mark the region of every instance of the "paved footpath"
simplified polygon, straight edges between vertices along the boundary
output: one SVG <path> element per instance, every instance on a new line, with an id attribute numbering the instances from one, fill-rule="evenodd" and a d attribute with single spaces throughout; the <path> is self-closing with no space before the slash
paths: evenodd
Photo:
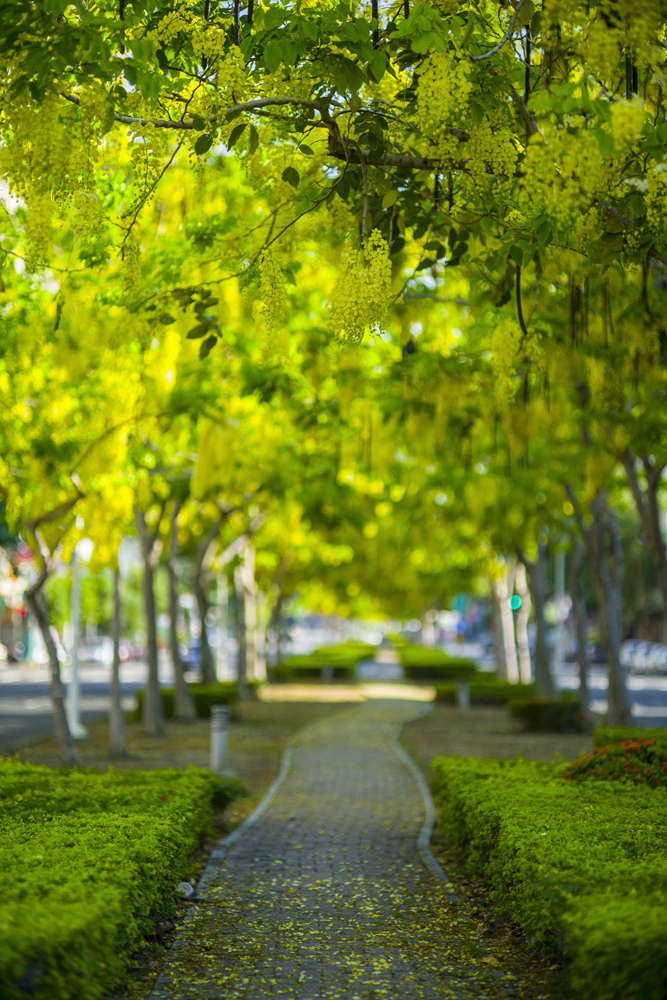
<path id="1" fill-rule="evenodd" d="M 512 980 L 501 971 L 461 909 L 430 854 L 431 872 L 420 860 L 417 844 L 425 820 L 425 806 L 414 772 L 394 744 L 397 727 L 422 713 L 424 707 L 408 701 L 371 701 L 305 728 L 292 746 L 288 770 L 267 809 L 226 847 L 215 850 L 196 892 L 203 902 L 193 905 L 151 995 L 154 1000 L 262 1000 L 272 998 L 299 1000 L 492 1000 L 513 995 Z"/>

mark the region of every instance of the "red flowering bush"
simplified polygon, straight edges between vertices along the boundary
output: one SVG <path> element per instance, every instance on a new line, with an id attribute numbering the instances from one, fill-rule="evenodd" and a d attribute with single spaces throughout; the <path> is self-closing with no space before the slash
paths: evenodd
<path id="1" fill-rule="evenodd" d="M 636 784 L 645 784 L 653 788 L 661 786 L 667 787 L 667 746 L 648 739 L 633 739 L 622 742 L 610 744 L 596 749 L 564 769 L 563 776 L 568 780 L 580 780 L 591 779 L 630 782 Z"/>

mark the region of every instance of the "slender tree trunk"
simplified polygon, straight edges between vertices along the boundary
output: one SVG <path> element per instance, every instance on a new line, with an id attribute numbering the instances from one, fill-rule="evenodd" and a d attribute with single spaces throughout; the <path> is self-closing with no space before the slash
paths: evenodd
<path id="1" fill-rule="evenodd" d="M 284 601 L 284 592 L 281 585 L 279 590 L 271 612 L 267 629 L 267 665 L 270 670 L 279 664 L 281 656 L 280 646 L 281 642 L 280 637 L 282 609 Z"/>
<path id="2" fill-rule="evenodd" d="M 570 569 L 570 594 L 574 616 L 578 653 L 579 677 L 579 696 L 581 704 L 582 713 L 586 721 L 590 721 L 588 675 L 588 661 L 586 649 L 587 639 L 587 615 L 582 583 L 582 573 L 584 564 L 585 550 L 583 544 L 577 544 L 572 553 Z"/>
<path id="3" fill-rule="evenodd" d="M 124 719 L 121 698 L 120 669 L 121 602 L 120 570 L 116 569 L 113 574 L 114 586 L 114 597 L 112 627 L 113 655 L 111 675 L 110 694 L 109 739 L 111 754 L 115 757 L 127 757 L 127 749 Z"/>
<path id="4" fill-rule="evenodd" d="M 519 671 L 514 628 L 513 613 L 509 602 L 513 592 L 516 561 L 513 557 L 506 562 L 506 572 L 494 583 L 499 607 L 502 642 L 504 653 L 504 660 L 506 667 L 506 679 L 511 683 L 517 683 L 519 679 Z"/>
<path id="5" fill-rule="evenodd" d="M 516 634 L 519 663 L 519 672 L 521 683 L 527 684 L 531 682 L 532 678 L 531 660 L 528 633 L 528 622 L 531 610 L 531 599 L 526 577 L 526 570 L 524 564 L 519 562 L 516 568 L 516 591 L 521 600 L 521 604 L 517 615 L 516 628 Z"/>
<path id="6" fill-rule="evenodd" d="M 147 641 L 147 680 L 143 708 L 143 721 L 147 734 L 154 736 L 165 736 L 163 706 L 159 680 L 159 668 L 156 621 L 156 610 L 154 588 L 154 573 L 160 550 L 156 533 L 150 532 L 146 524 L 144 513 L 136 508 L 135 519 L 144 563 L 143 582 L 143 591 Z"/>
<path id="7" fill-rule="evenodd" d="M 667 642 L 667 547 L 661 531 L 659 501 L 658 497 L 664 466 L 656 463 L 649 455 L 643 455 L 641 459 L 645 474 L 646 485 L 643 490 L 637 471 L 637 458 L 628 450 L 623 459 L 623 463 L 639 516 L 646 542 L 651 555 L 656 575 L 656 581 L 660 590 L 663 606 L 663 641 Z"/>
<path id="8" fill-rule="evenodd" d="M 243 567 L 239 564 L 234 571 L 234 579 L 236 615 L 237 651 L 237 678 L 240 696 L 245 694 L 248 674 L 246 619 L 245 599 L 246 595 L 243 577 Z"/>
<path id="9" fill-rule="evenodd" d="M 48 571 L 44 568 L 35 584 L 26 589 L 25 595 L 27 602 L 33 613 L 43 639 L 48 657 L 50 672 L 50 693 L 54 715 L 57 739 L 63 753 L 66 766 L 80 766 L 81 762 L 76 744 L 70 732 L 65 705 L 65 698 L 57 649 L 50 630 L 48 609 L 42 588 L 48 577 Z"/>
<path id="10" fill-rule="evenodd" d="M 607 659 L 608 675 L 608 721 L 610 725 L 632 725 L 631 703 L 620 658 L 622 619 L 621 593 L 624 563 L 617 520 L 601 490 L 591 503 L 592 521 L 589 537 L 590 561 L 599 604 L 602 637 Z"/>
<path id="11" fill-rule="evenodd" d="M 546 556 L 546 546 L 538 545 L 536 562 L 532 563 L 520 552 L 520 557 L 526 570 L 531 593 L 536 626 L 535 671 L 535 681 L 539 697 L 550 698 L 556 697 L 556 690 L 550 668 L 548 649 L 546 639 L 546 629 L 545 610 L 547 587 Z"/>
<path id="12" fill-rule="evenodd" d="M 216 667 L 212 649 L 209 641 L 206 621 L 210 608 L 207 593 L 207 587 L 202 570 L 193 576 L 193 589 L 197 604 L 200 623 L 201 675 L 201 683 L 206 684 L 215 684 L 217 680 Z"/>
<path id="13" fill-rule="evenodd" d="M 197 717 L 195 705 L 185 679 L 185 670 L 178 643 L 178 616 L 179 612 L 177 559 L 179 550 L 178 541 L 178 527 L 177 518 L 183 502 L 178 500 L 175 504 L 170 517 L 170 543 L 166 566 L 168 577 L 169 629 L 169 645 L 174 677 L 174 713 L 176 719 L 184 721 L 194 721 Z"/>
<path id="14" fill-rule="evenodd" d="M 497 582 L 492 580 L 491 586 L 492 622 L 496 662 L 496 672 L 498 677 L 503 680 L 507 679 L 507 666 L 505 656 L 500 601 L 497 591 Z"/>

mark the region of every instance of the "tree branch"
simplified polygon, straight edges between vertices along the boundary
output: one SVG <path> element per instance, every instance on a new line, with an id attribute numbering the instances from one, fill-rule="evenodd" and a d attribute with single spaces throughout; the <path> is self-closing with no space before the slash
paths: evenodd
<path id="1" fill-rule="evenodd" d="M 518 109 L 525 123 L 530 134 L 540 134 L 539 129 L 535 120 L 527 106 L 514 87 L 510 84 L 510 97 Z"/>
<path id="2" fill-rule="evenodd" d="M 519 0 L 509 23 L 505 34 L 501 40 L 494 48 L 479 56 L 471 56 L 470 60 L 474 62 L 486 60 L 501 50 L 504 45 L 513 37 L 514 29 L 518 16 L 526 0 Z"/>

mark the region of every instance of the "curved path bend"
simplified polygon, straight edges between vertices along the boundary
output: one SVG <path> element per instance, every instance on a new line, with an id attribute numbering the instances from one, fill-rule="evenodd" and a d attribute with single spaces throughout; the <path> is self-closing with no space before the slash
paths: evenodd
<path id="1" fill-rule="evenodd" d="M 399 726 L 423 713 L 423 706 L 407 701 L 370 701 L 305 728 L 293 743 L 287 770 L 267 808 L 214 852 L 196 891 L 202 902 L 192 906 L 151 995 L 152 1000 L 378 1000 L 494 1000 L 514 994 L 510 977 L 503 974 L 462 911 L 431 855 L 427 852 L 430 872 L 420 859 L 418 843 L 425 822 L 425 802 L 413 767 L 394 741 Z"/>

